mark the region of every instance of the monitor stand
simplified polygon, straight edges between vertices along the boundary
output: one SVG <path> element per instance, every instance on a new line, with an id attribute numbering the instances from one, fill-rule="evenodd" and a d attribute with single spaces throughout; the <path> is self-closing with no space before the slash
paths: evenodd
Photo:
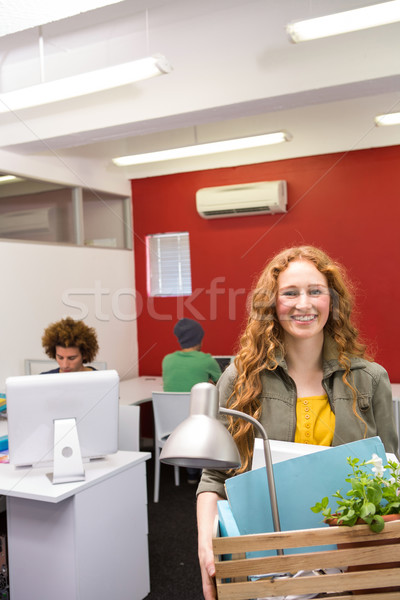
<path id="1" fill-rule="evenodd" d="M 58 419 L 54 421 L 54 467 L 52 484 L 75 482 L 85 480 L 85 475 L 75 418 L 70 418 L 66 419 Z"/>

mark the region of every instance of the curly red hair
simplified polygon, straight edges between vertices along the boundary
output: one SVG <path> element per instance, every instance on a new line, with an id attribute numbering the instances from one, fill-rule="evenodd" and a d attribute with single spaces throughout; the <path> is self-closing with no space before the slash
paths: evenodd
<path id="1" fill-rule="evenodd" d="M 51 324 L 46 328 L 42 337 L 42 344 L 47 355 L 52 359 L 56 359 L 56 347 L 60 346 L 64 348 L 75 347 L 79 348 L 83 359 L 83 363 L 89 363 L 94 360 L 99 349 L 96 332 L 95 329 L 88 326 L 81 321 L 76 321 L 69 317 Z"/>

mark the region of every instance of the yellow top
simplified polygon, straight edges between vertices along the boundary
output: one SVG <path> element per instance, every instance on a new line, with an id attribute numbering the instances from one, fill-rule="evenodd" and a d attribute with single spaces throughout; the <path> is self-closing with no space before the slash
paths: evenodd
<path id="1" fill-rule="evenodd" d="M 295 442 L 300 443 L 319 445 L 330 446 L 332 442 L 335 426 L 335 415 L 331 409 L 327 395 L 298 398 L 296 412 L 297 419 L 295 437 Z"/>

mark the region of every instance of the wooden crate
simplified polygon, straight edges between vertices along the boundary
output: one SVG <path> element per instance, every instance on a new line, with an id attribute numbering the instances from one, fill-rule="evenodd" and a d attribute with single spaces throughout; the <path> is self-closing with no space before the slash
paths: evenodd
<path id="1" fill-rule="evenodd" d="M 359 525 L 352 527 L 334 527 L 232 537 L 214 537 L 213 542 L 216 566 L 216 581 L 219 600 L 248 600 L 269 597 L 317 593 L 326 598 L 338 600 L 348 600 L 356 592 L 358 600 L 400 600 L 400 521 L 385 523 L 384 531 L 379 534 L 372 533 L 366 525 Z M 278 578 L 270 578 L 262 580 L 249 580 L 249 576 L 272 573 L 289 573 L 294 574 L 301 570 L 308 571 L 328 569 L 338 567 L 349 568 L 342 573 L 313 576 Z M 246 553 L 280 549 L 299 548 L 320 547 L 315 551 L 271 556 L 260 558 L 246 558 Z M 338 549 L 324 550 L 320 546 L 339 544 Z M 355 543 L 358 547 L 350 547 Z"/>

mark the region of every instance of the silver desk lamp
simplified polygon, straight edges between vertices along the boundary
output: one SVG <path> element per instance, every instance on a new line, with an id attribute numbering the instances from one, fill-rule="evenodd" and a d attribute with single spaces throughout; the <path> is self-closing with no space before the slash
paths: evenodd
<path id="1" fill-rule="evenodd" d="M 218 394 L 216 387 L 209 383 L 200 383 L 193 386 L 191 391 L 190 416 L 186 419 L 171 433 L 162 450 L 160 460 L 165 463 L 185 467 L 228 469 L 239 467 L 241 462 L 237 447 L 232 437 L 225 426 L 217 418 L 218 412 L 242 418 L 251 423 L 259 431 L 263 442 L 268 484 L 274 531 L 280 531 L 280 524 L 270 446 L 267 434 L 261 423 L 252 417 L 240 411 L 219 407 Z M 278 554 L 283 554 L 283 550 L 277 549 Z"/>

